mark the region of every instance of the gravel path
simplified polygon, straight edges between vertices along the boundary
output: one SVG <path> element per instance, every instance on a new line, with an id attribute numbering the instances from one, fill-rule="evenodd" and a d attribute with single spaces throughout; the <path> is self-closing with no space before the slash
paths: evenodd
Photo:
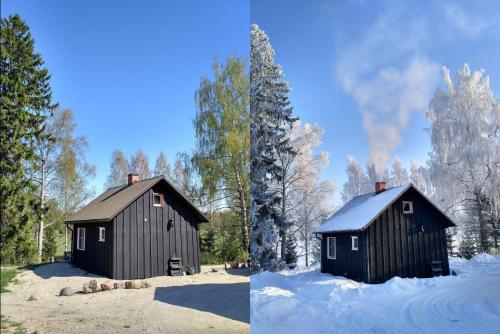
<path id="1" fill-rule="evenodd" d="M 18 283 L 8 285 L 11 292 L 1 295 L 1 310 L 3 315 L 14 321 L 22 323 L 29 333 L 35 330 L 39 333 L 188 333 L 196 332 L 213 333 L 249 333 L 249 276 L 241 269 L 229 273 L 221 269 L 217 272 L 211 272 L 210 267 L 202 267 L 202 273 L 193 276 L 173 277 L 165 276 L 148 279 L 153 287 L 137 290 L 120 289 L 89 294 L 76 294 L 70 297 L 58 297 L 61 288 L 68 286 L 80 291 L 83 283 L 96 278 L 99 284 L 108 279 L 88 274 L 66 263 L 57 263 L 42 266 L 32 270 L 23 270 L 17 277 Z M 28 301 L 31 295 L 36 296 L 40 300 Z"/>

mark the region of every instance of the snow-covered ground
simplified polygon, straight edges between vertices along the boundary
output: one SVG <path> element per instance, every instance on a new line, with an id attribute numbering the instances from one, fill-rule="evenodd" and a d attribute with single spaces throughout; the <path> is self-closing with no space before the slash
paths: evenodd
<path id="1" fill-rule="evenodd" d="M 264 273 L 251 276 L 251 333 L 433 333 L 500 333 L 500 256 L 481 254 L 469 261 L 457 258 L 450 258 L 451 269 L 456 270 L 457 276 L 440 277 L 425 279 L 403 279 L 396 277 L 383 284 L 370 285 L 327 274 L 321 274 L 318 269 L 289 271 L 278 273 Z"/>

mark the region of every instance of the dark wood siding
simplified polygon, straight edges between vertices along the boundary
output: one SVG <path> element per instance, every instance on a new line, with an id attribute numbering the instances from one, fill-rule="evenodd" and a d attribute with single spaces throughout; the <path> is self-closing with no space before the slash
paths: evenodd
<path id="1" fill-rule="evenodd" d="M 355 233 L 331 233 L 322 235 L 321 252 L 321 271 L 335 275 L 340 275 L 369 283 L 382 283 L 395 276 L 404 277 L 432 277 L 431 261 L 441 261 L 443 265 L 444 275 L 449 275 L 449 267 L 445 231 L 447 224 L 447 218 L 415 190 L 411 188 L 384 211 L 363 231 Z M 330 235 L 337 237 L 337 260 L 327 259 L 326 253 L 327 245 L 327 239 Z M 350 235 L 359 235 L 359 248 L 358 253 L 351 252 Z M 413 201 L 413 214 L 403 214 L 402 201 Z"/>
<path id="2" fill-rule="evenodd" d="M 116 232 L 115 238 L 116 242 L 113 251 L 115 255 L 114 273 L 112 277 L 118 279 L 126 279 L 145 278 L 168 274 L 168 259 L 174 256 L 180 257 L 183 265 L 195 266 L 196 272 L 200 272 L 198 221 L 188 205 L 176 197 L 170 195 L 162 185 L 158 184 L 140 197 L 120 213 L 113 221 Z M 153 192 L 164 194 L 164 207 L 153 207 L 152 202 Z M 170 228 L 168 222 L 171 218 L 174 225 Z"/>
<path id="3" fill-rule="evenodd" d="M 367 282 L 374 283 L 381 283 L 395 276 L 406 277 L 432 277 L 431 261 L 442 261 L 445 276 L 449 274 L 449 269 L 445 235 L 445 217 L 413 189 L 410 189 L 382 213 L 366 230 L 369 236 L 370 278 Z M 413 214 L 403 214 L 402 201 L 413 201 Z"/>
<path id="4" fill-rule="evenodd" d="M 366 237 L 366 233 L 354 232 L 350 233 L 339 233 L 323 234 L 321 244 L 322 242 L 321 253 L 321 272 L 330 273 L 334 275 L 344 276 L 359 281 L 366 281 L 368 273 L 367 270 L 367 254 L 368 256 Z M 336 237 L 336 259 L 327 259 L 327 237 Z M 358 236 L 358 250 L 352 250 L 352 236 Z"/>
<path id="5" fill-rule="evenodd" d="M 94 222 L 92 223 L 82 223 L 74 224 L 73 228 L 72 243 L 72 264 L 92 273 L 105 276 L 112 276 L 113 266 L 113 225 L 108 222 L 99 223 Z M 85 228 L 85 250 L 77 250 L 77 228 Z M 99 227 L 105 227 L 105 241 L 100 243 L 99 239 Z"/>

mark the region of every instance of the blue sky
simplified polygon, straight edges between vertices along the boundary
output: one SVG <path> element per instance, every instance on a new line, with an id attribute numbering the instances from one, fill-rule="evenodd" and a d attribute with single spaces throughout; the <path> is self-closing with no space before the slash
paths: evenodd
<path id="1" fill-rule="evenodd" d="M 122 149 L 128 157 L 140 148 L 148 155 L 152 166 L 161 149 L 172 164 L 178 151 L 191 151 L 196 143 L 192 123 L 195 113 L 194 95 L 202 76 L 210 75 L 214 56 L 222 60 L 229 56 L 243 57 L 248 61 L 250 9 L 248 1 L 89 1 L 37 0 L 25 1 L 3 0 L 2 5 L 2 17 L 18 12 L 28 24 L 35 39 L 37 51 L 41 53 L 52 76 L 51 83 L 54 98 L 61 106 L 73 109 L 78 123 L 77 134 L 87 136 L 90 145 L 86 155 L 89 162 L 96 165 L 97 173 L 93 183 L 96 191 L 100 193 L 109 170 L 109 160 L 114 149 Z"/>
<path id="2" fill-rule="evenodd" d="M 364 164 L 372 159 L 382 167 L 397 155 L 408 166 L 412 157 L 421 164 L 425 163 L 430 147 L 428 136 L 423 129 L 429 125 L 424 114 L 428 107 L 428 102 L 436 88 L 441 85 L 440 67 L 447 66 L 453 74 L 467 62 L 473 70 L 484 69 L 490 77 L 490 84 L 496 97 L 500 98 L 500 2 L 490 1 L 361 1 L 343 1 L 251 0 L 251 20 L 267 32 L 276 53 L 276 62 L 281 65 L 292 88 L 291 101 L 298 116 L 304 121 L 321 125 L 325 130 L 322 149 L 331 152 L 331 162 L 324 176 L 336 184 L 339 189 L 345 181 L 345 163 L 347 155 L 353 155 Z M 340 203 L 339 193 L 333 202 Z"/>

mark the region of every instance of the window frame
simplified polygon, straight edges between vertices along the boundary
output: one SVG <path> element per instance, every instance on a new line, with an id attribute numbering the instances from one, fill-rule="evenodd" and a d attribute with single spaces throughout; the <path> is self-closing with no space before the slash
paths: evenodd
<path id="1" fill-rule="evenodd" d="M 402 201 L 402 208 L 403 214 L 412 214 L 414 213 L 413 202 L 411 201 Z M 410 208 L 410 210 L 409 211 L 405 211 L 405 204 L 408 204 Z"/>
<path id="2" fill-rule="evenodd" d="M 356 251 L 360 250 L 359 249 L 359 237 L 357 236 L 351 236 L 351 250 Z M 356 240 L 356 247 L 354 241 L 354 240 Z"/>
<path id="3" fill-rule="evenodd" d="M 84 227 L 78 227 L 77 230 L 77 244 L 76 246 L 77 250 L 84 251 L 85 251 L 86 233 L 86 228 Z M 82 230 L 83 232 L 83 247 L 82 244 L 80 242 L 80 238 L 82 234 Z"/>
<path id="4" fill-rule="evenodd" d="M 336 237 L 327 237 L 327 258 L 329 259 L 336 260 Z M 330 245 L 330 240 L 332 240 L 333 238 L 334 252 L 333 257 L 330 253 L 331 248 Z"/>
<path id="5" fill-rule="evenodd" d="M 153 192 L 152 197 L 152 201 L 153 207 L 164 207 L 164 198 L 162 193 Z M 155 196 L 158 196 L 160 200 L 160 202 L 159 204 L 155 204 Z"/>
<path id="6" fill-rule="evenodd" d="M 101 242 L 105 242 L 106 237 L 105 232 L 106 234 L 105 229 L 106 231 L 105 227 L 99 227 L 98 230 L 98 241 Z"/>

